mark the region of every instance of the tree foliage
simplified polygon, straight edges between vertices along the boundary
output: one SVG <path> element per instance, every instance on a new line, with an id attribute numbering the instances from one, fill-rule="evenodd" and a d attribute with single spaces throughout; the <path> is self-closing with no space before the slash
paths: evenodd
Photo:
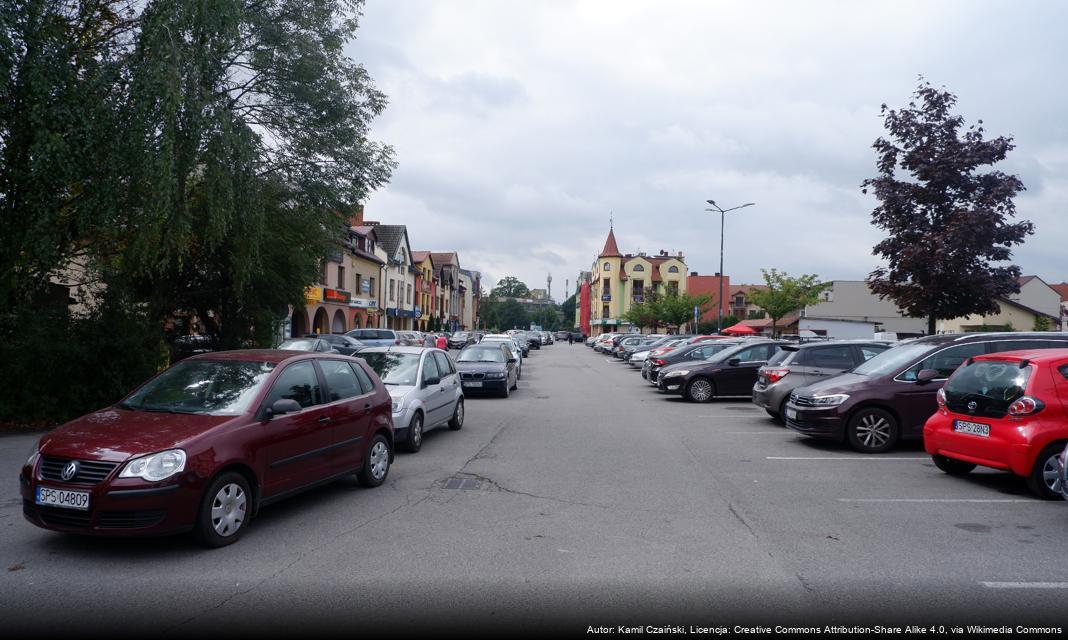
<path id="1" fill-rule="evenodd" d="M 791 277 L 785 272 L 780 272 L 773 268 L 769 270 L 761 269 L 766 288 L 762 289 L 754 289 L 749 292 L 749 298 L 751 302 L 765 311 L 772 320 L 772 336 L 776 335 L 778 321 L 788 314 L 818 301 L 820 292 L 829 287 L 830 283 L 820 283 L 816 274 L 808 274 L 797 277 Z"/>
<path id="2" fill-rule="evenodd" d="M 490 295 L 496 297 L 526 298 L 530 296 L 530 291 L 527 285 L 514 276 L 507 276 L 499 281 L 496 287 L 493 288 Z"/>
<path id="3" fill-rule="evenodd" d="M 883 105 L 881 112 L 889 136 L 876 139 L 877 175 L 861 184 L 865 193 L 870 189 L 879 202 L 872 215 L 873 224 L 889 234 L 873 251 L 889 263 L 872 271 L 867 281 L 873 292 L 894 302 L 912 316 L 928 318 L 928 333 L 934 333 L 936 319 L 948 319 L 973 314 L 997 313 L 998 299 L 1019 291 L 1020 267 L 1005 263 L 1011 259 L 1011 249 L 1034 231 L 1030 221 L 1010 222 L 1016 213 L 1013 198 L 1025 188 L 1019 177 L 996 170 L 982 172 L 980 168 L 998 163 L 1015 147 L 1011 137 L 985 138 L 981 120 L 965 129 L 964 118 L 951 112 L 958 98 L 945 89 L 936 89 L 922 79 L 907 108 L 891 109 Z"/>

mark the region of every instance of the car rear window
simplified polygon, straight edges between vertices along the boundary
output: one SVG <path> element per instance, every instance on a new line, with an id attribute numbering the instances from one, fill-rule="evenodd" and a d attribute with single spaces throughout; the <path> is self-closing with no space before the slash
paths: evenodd
<path id="1" fill-rule="evenodd" d="M 963 366 L 952 376 L 944 387 L 947 406 L 951 410 L 958 413 L 992 417 L 1003 417 L 1012 403 L 1024 394 L 1032 370 L 1031 366 L 1020 367 L 1020 362 L 992 360 L 979 360 Z M 975 403 L 974 409 L 969 405 Z"/>
<path id="2" fill-rule="evenodd" d="M 804 356 L 804 365 L 813 367 L 842 370 L 852 368 L 854 364 L 851 346 L 846 345 L 818 347 L 807 350 Z"/>
<path id="3" fill-rule="evenodd" d="M 791 364 L 801 352 L 795 348 L 784 348 L 771 356 L 766 364 L 770 366 Z"/>

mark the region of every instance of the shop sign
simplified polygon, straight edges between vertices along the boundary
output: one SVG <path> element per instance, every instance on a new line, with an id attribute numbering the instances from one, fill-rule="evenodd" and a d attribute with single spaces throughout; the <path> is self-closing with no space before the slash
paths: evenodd
<path id="1" fill-rule="evenodd" d="M 359 308 L 373 309 L 377 308 L 377 299 L 359 298 L 352 298 L 349 304 L 350 307 Z"/>
<path id="2" fill-rule="evenodd" d="M 306 287 L 305 292 L 305 299 L 310 304 L 323 301 L 324 289 L 321 287 Z"/>
<path id="3" fill-rule="evenodd" d="M 327 288 L 323 290 L 324 298 L 323 296 L 324 301 L 338 303 L 347 304 L 350 302 L 351 296 L 350 292 L 342 290 L 332 289 Z"/>

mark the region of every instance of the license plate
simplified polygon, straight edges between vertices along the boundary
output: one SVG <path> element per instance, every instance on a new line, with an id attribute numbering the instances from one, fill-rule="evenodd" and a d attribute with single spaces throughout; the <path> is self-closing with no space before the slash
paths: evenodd
<path id="1" fill-rule="evenodd" d="M 787 408 L 786 411 L 786 416 L 788 419 L 795 420 L 797 419 L 797 412 L 795 409 Z"/>
<path id="2" fill-rule="evenodd" d="M 480 381 L 468 381 L 470 382 L 465 382 L 464 381 L 463 386 L 472 387 L 482 387 L 483 383 Z"/>
<path id="3" fill-rule="evenodd" d="M 955 420 L 953 428 L 955 432 L 963 433 L 983 437 L 989 437 L 990 433 L 990 425 L 960 420 Z"/>
<path id="4" fill-rule="evenodd" d="M 72 491 L 50 488 L 51 487 L 38 486 L 36 492 L 36 504 L 81 510 L 89 510 L 89 492 Z"/>

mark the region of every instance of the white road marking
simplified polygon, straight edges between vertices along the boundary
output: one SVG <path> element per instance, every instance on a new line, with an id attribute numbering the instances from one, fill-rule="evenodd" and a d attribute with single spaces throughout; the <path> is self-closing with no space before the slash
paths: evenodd
<path id="1" fill-rule="evenodd" d="M 839 502 L 854 503 L 1014 503 L 1039 504 L 1039 500 L 1023 499 L 959 499 L 911 498 L 897 499 L 873 498 L 871 499 L 838 499 Z"/>
<path id="2" fill-rule="evenodd" d="M 841 460 L 890 461 L 918 461 L 929 460 L 929 457 L 891 457 L 869 456 L 844 456 L 820 457 L 783 456 L 767 456 L 766 459 L 771 460 L 794 460 L 817 461 Z"/>
<path id="3" fill-rule="evenodd" d="M 1068 589 L 1068 582 L 995 582 L 981 581 L 980 583 L 985 587 L 995 589 Z"/>

